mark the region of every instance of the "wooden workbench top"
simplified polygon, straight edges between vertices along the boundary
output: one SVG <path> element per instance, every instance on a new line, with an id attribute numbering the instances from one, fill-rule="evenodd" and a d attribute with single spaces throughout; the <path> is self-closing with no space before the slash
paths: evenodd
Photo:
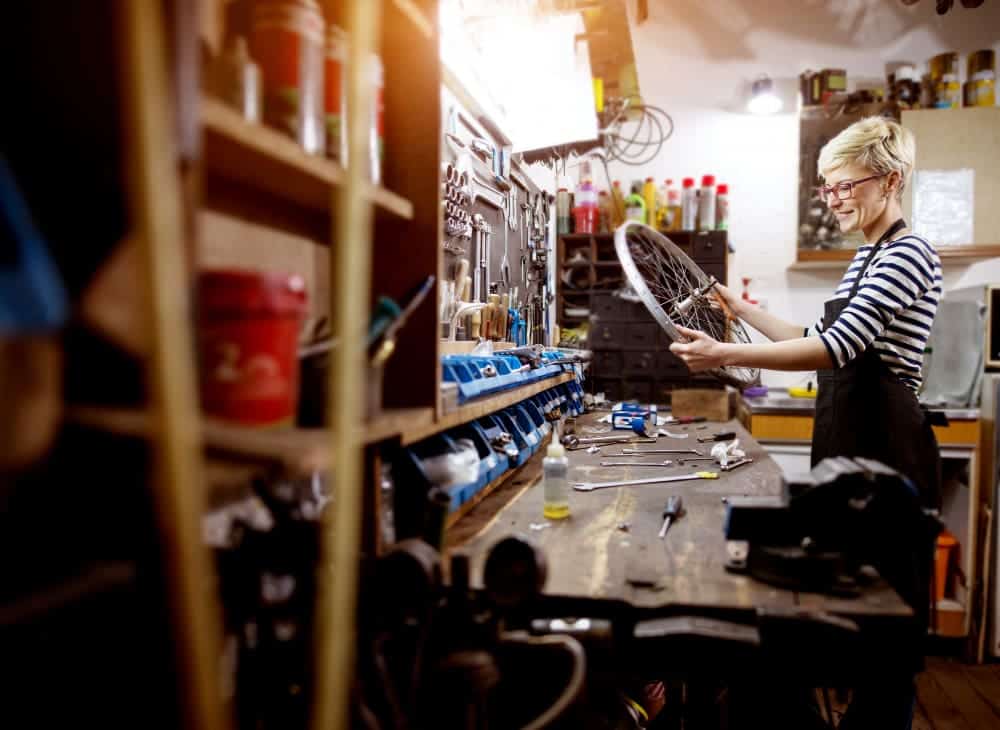
<path id="1" fill-rule="evenodd" d="M 672 433 L 688 433 L 685 439 L 660 438 L 657 445 L 641 444 L 639 449 L 696 447 L 707 453 L 711 444 L 698 444 L 697 437 L 721 431 L 734 431 L 753 463 L 719 475 L 719 479 L 603 489 L 591 492 L 570 491 L 571 517 L 561 521 L 547 521 L 542 515 L 542 488 L 540 482 L 496 496 L 477 507 L 449 537 L 450 546 L 465 549 L 471 554 L 473 582 L 479 585 L 483 561 L 490 546 L 508 535 L 526 536 L 542 547 L 548 563 L 547 595 L 575 599 L 591 599 L 623 603 L 636 609 L 655 610 L 683 606 L 739 613 L 761 609 L 792 610 L 797 609 L 828 610 L 847 615 L 909 616 L 911 611 L 884 583 L 871 588 L 860 598 L 847 600 L 780 589 L 725 570 L 726 546 L 723 531 L 725 508 L 722 497 L 740 495 L 776 495 L 781 487 L 781 469 L 737 421 L 685 426 L 668 426 Z M 621 452 L 620 446 L 605 446 L 598 455 L 582 450 L 570 452 L 570 482 L 617 480 L 659 476 L 659 468 L 601 467 L 599 462 Z M 672 525 L 664 541 L 657 538 L 664 503 L 669 495 L 682 494 L 686 514 Z M 676 463 L 662 470 L 670 474 L 683 474 L 710 468 L 705 461 L 678 467 L 675 455 L 653 455 L 640 458 L 651 463 L 670 458 Z M 578 436 L 593 435 L 600 414 L 590 414 L 577 420 Z"/>

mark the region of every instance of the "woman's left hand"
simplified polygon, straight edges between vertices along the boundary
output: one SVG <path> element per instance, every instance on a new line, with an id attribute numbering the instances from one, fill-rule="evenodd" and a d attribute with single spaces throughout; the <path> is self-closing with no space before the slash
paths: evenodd
<path id="1" fill-rule="evenodd" d="M 674 342 L 669 347 L 670 351 L 684 361 L 692 372 L 697 372 L 719 368 L 724 365 L 725 345 L 715 340 L 703 332 L 677 326 L 677 330 L 690 340 L 686 343 Z"/>

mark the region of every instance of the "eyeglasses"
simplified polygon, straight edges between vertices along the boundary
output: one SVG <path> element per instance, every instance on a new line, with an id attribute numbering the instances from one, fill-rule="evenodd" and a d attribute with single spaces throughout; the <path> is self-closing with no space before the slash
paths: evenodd
<path id="1" fill-rule="evenodd" d="M 853 198 L 854 192 L 853 193 L 854 186 L 868 181 L 886 176 L 886 174 L 874 175 L 855 180 L 847 181 L 843 181 L 833 186 L 818 186 L 815 189 L 819 197 L 825 202 L 832 193 L 836 193 L 837 200 L 847 200 Z"/>

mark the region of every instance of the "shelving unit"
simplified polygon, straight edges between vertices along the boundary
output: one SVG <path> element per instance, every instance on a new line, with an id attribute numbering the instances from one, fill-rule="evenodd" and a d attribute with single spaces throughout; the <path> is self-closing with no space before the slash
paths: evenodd
<path id="1" fill-rule="evenodd" d="M 204 159 L 207 170 L 211 173 L 259 189 L 308 208 L 328 213 L 334 188 L 345 185 L 345 173 L 342 167 L 327 159 L 305 153 L 293 139 L 261 124 L 248 123 L 238 112 L 216 99 L 207 96 L 202 99 L 201 120 L 205 135 Z M 366 191 L 379 212 L 406 220 L 413 219 L 413 206 L 411 202 L 383 187 L 372 185 Z"/>

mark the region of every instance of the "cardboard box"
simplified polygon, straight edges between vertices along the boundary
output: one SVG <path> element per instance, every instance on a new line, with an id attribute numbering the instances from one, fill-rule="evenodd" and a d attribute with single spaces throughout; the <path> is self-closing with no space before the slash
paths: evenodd
<path id="1" fill-rule="evenodd" d="M 725 422 L 735 417 L 739 393 L 736 389 L 727 385 L 724 389 L 676 389 L 672 391 L 671 400 L 671 415 L 677 418 L 694 417 L 703 417 L 710 421 Z"/>

